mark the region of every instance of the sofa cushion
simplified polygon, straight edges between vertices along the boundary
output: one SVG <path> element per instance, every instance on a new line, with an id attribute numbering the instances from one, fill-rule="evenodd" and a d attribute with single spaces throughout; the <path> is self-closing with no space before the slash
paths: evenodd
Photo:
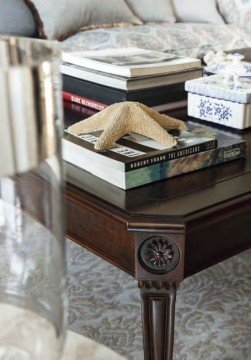
<path id="1" fill-rule="evenodd" d="M 13 35 L 27 36 L 29 37 L 34 35 L 36 28 L 34 20 L 31 12 L 23 0 L 0 0 L 0 34 Z"/>
<path id="2" fill-rule="evenodd" d="M 180 23 L 166 24 L 147 24 L 140 26 L 133 26 L 129 28 L 123 28 L 100 29 L 81 32 L 73 36 L 62 43 L 62 47 L 63 51 L 75 51 L 127 47 L 136 47 L 179 54 L 184 56 L 197 57 L 202 57 L 210 50 L 216 51 L 223 50 L 232 50 L 251 46 L 251 38 L 247 31 L 242 29 L 235 25 L 196 24 Z"/>
<path id="3" fill-rule="evenodd" d="M 56 3 L 50 0 L 25 0 L 32 11 L 38 27 L 40 37 L 46 39 L 57 39 L 61 40 L 77 32 L 82 27 L 86 28 L 104 26 L 111 26 L 121 24 L 141 24 L 141 22 L 131 11 L 127 4 L 122 0 L 61 0 Z"/>
<path id="4" fill-rule="evenodd" d="M 196 22 L 203 23 L 222 24 L 225 22 L 219 13 L 217 7 L 216 0 L 199 0 L 199 7 L 198 4 L 198 0 L 173 0 L 174 13 L 178 22 Z"/>
<path id="5" fill-rule="evenodd" d="M 143 22 L 164 22 L 173 23 L 175 22 L 175 18 L 172 7 L 171 0 L 125 0 L 130 7 L 136 16 L 137 15 Z"/>
<path id="6" fill-rule="evenodd" d="M 237 24 L 242 27 L 249 27 L 250 29 L 251 19 L 251 1 L 249 0 L 216 0 L 218 1 L 218 5 L 221 13 L 227 23 L 232 23 Z"/>

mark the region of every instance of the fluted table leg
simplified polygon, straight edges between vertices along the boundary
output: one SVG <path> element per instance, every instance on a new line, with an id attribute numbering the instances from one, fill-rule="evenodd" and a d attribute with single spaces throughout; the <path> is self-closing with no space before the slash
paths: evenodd
<path id="1" fill-rule="evenodd" d="M 142 316 L 143 336 L 145 360 L 173 360 L 174 329 L 175 307 L 177 283 L 167 282 L 145 281 L 139 281 L 139 287 L 141 291 L 142 307 Z"/>

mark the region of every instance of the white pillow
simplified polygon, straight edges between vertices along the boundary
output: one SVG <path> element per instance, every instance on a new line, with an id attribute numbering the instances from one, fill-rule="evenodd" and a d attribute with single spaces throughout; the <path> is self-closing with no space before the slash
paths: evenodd
<path id="1" fill-rule="evenodd" d="M 174 13 L 178 22 L 188 22 L 220 24 L 224 24 L 224 21 L 217 9 L 216 0 L 173 0 Z"/>
<path id="2" fill-rule="evenodd" d="M 101 27 L 102 25 L 109 26 L 124 24 L 140 24 L 142 23 L 132 12 L 124 0 L 60 0 L 56 1 L 50 0 L 25 0 L 27 4 L 32 12 L 38 27 L 40 37 L 46 39 L 55 39 L 62 40 L 77 32 L 81 28 Z"/>
<path id="3" fill-rule="evenodd" d="M 127 4 L 128 4 L 135 15 L 139 17 L 142 21 L 147 22 L 164 22 L 173 23 L 175 22 L 175 18 L 172 7 L 171 0 L 126 0 Z"/>
<path id="4" fill-rule="evenodd" d="M 247 27 L 251 28 L 251 0 L 218 0 L 218 3 L 219 9 L 222 15 L 227 23 L 233 23 L 243 27 Z"/>

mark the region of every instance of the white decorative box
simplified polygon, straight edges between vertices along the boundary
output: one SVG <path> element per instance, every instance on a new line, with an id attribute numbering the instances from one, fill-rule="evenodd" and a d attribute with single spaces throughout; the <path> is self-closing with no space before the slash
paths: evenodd
<path id="1" fill-rule="evenodd" d="M 224 76 L 219 75 L 215 75 L 187 81 L 185 85 L 185 88 L 188 93 L 188 115 L 194 117 L 211 122 L 220 124 L 238 129 L 243 129 L 251 127 L 251 79 L 247 78 L 239 79 L 237 85 L 234 79 L 226 81 Z"/>

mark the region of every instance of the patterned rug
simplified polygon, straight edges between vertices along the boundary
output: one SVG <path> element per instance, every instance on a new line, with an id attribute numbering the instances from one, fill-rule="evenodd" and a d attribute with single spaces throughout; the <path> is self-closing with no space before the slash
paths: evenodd
<path id="1" fill-rule="evenodd" d="M 246 360 L 251 359 L 251 324 L 250 320 L 251 308 L 251 289 L 250 268 L 251 252 L 246 252 L 221 263 L 187 279 L 183 282 L 177 296 L 176 310 L 175 353 L 174 360 Z M 70 329 L 89 337 L 113 349 L 130 360 L 143 360 L 142 340 L 140 310 L 140 297 L 136 281 L 130 276 L 72 242 L 67 239 L 69 286 L 69 325 Z"/>

